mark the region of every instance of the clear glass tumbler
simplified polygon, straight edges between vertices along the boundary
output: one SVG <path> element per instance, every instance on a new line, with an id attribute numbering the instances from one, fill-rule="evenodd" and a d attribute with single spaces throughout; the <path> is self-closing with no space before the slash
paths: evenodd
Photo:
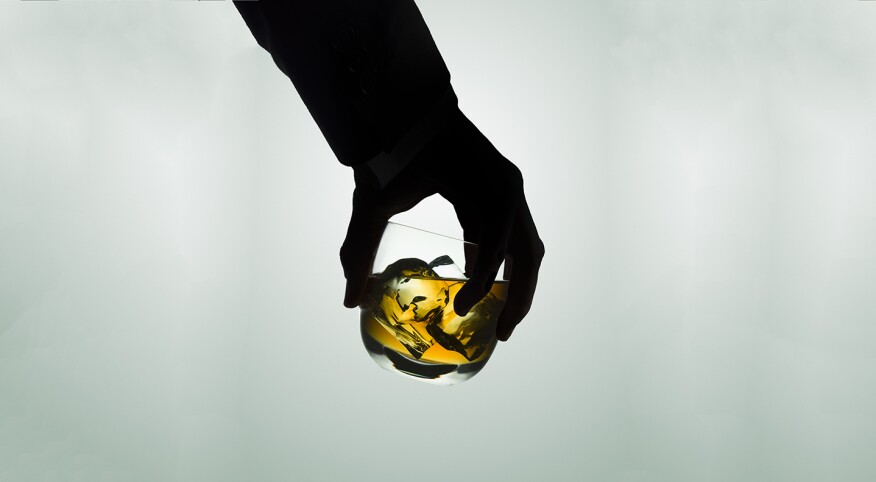
<path id="1" fill-rule="evenodd" d="M 467 279 L 463 269 L 466 259 L 473 259 L 478 246 L 461 240 L 390 222 L 383 233 L 361 308 L 361 333 L 365 348 L 378 365 L 390 371 L 430 383 L 448 385 L 468 380 L 483 368 L 496 346 L 496 322 L 507 297 L 508 281 L 501 279 L 502 269 L 490 292 L 463 317 L 458 316 L 453 309 L 454 297 Z"/>

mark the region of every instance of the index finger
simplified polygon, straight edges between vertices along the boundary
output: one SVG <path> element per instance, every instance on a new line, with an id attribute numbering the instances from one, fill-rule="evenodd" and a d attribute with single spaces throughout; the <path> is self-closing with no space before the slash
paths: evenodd
<path id="1" fill-rule="evenodd" d="M 345 240 L 340 251 L 340 258 L 346 280 L 344 307 L 353 308 L 360 304 L 371 270 L 374 257 L 387 223 L 387 219 L 372 212 L 368 208 L 354 206 Z"/>
<path id="2" fill-rule="evenodd" d="M 539 237 L 528 206 L 524 200 L 518 211 L 510 242 L 510 248 L 513 263 L 507 300 L 497 322 L 497 336 L 499 340 L 507 341 L 514 329 L 528 313 L 531 307 L 537 283 L 539 270 L 545 253 L 544 245 Z"/>
<path id="3" fill-rule="evenodd" d="M 460 290 L 454 302 L 454 311 L 461 316 L 465 316 L 471 308 L 489 292 L 496 277 L 500 266 L 505 259 L 506 251 L 518 206 L 523 197 L 523 178 L 519 169 L 502 157 L 503 162 L 493 167 L 490 173 L 495 182 L 491 190 L 485 190 L 485 195 L 475 198 L 478 205 L 466 206 L 469 210 L 477 212 L 480 219 L 480 233 L 477 252 L 471 277 Z"/>

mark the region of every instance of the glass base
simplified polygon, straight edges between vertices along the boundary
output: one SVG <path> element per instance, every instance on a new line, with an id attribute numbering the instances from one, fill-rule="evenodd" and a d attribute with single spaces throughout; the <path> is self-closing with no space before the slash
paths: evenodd
<path id="1" fill-rule="evenodd" d="M 490 357 L 488 355 L 475 362 L 462 364 L 446 364 L 421 361 L 411 358 L 383 345 L 363 330 L 362 337 L 365 346 L 369 354 L 376 363 L 383 368 L 394 373 L 428 383 L 438 385 L 450 385 L 470 379 L 482 369 Z"/>

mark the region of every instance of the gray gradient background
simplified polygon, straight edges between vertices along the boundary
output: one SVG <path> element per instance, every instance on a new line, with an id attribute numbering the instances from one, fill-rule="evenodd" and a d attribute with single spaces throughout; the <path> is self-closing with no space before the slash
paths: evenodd
<path id="1" fill-rule="evenodd" d="M 291 85 L 254 41 L 230 2 L 2 2 L 0 10 L 0 481 L 262 481 L 311 480 L 876 481 L 876 135 L 876 2 L 779 0 L 547 2 L 423 0 L 419 4 L 451 70 L 463 109 L 524 173 L 530 204 L 549 251 L 531 314 L 476 379 L 447 389 L 406 381 L 376 368 L 360 344 L 356 312 L 341 307 L 343 281 L 337 257 L 349 209 L 352 174 L 336 162 Z M 398 220 L 451 234 L 460 233 L 446 204 L 432 199 Z"/>

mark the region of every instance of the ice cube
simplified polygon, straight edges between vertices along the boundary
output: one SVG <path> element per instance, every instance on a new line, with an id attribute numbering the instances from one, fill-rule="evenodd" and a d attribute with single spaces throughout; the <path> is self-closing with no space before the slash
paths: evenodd
<path id="1" fill-rule="evenodd" d="M 371 307 L 372 314 L 378 322 L 399 340 L 414 357 L 418 359 L 435 343 L 427 329 L 427 324 L 439 320 L 443 317 L 443 311 L 449 301 L 449 294 L 446 282 L 439 280 L 437 275 L 425 261 L 413 258 L 406 258 L 398 261 L 388 266 L 378 277 L 372 289 L 377 290 L 368 299 L 378 300 L 377 306 Z"/>
<path id="2" fill-rule="evenodd" d="M 427 350 L 437 343 L 446 349 L 460 354 L 470 361 L 475 361 L 492 345 L 496 322 L 496 318 L 504 303 L 491 292 L 464 317 L 457 316 L 452 307 L 452 300 L 464 283 L 464 274 L 447 255 L 435 259 L 430 263 L 414 258 L 401 259 L 390 265 L 372 281 L 366 307 L 380 324 L 401 343 L 414 358 L 419 360 Z"/>
<path id="3" fill-rule="evenodd" d="M 449 279 L 465 279 L 465 274 L 455 263 L 451 257 L 447 255 L 443 255 L 432 261 L 429 265 L 432 269 L 440 278 Z"/>
<path id="4" fill-rule="evenodd" d="M 496 327 L 497 317 L 505 303 L 490 291 L 485 298 L 475 305 L 465 317 L 459 317 L 451 307 L 445 310 L 441 320 L 428 326 L 427 331 L 436 342 L 446 349 L 460 353 L 470 361 L 474 361 L 486 351 L 492 342 Z M 452 283 L 448 288 L 452 298 L 464 283 Z"/>

